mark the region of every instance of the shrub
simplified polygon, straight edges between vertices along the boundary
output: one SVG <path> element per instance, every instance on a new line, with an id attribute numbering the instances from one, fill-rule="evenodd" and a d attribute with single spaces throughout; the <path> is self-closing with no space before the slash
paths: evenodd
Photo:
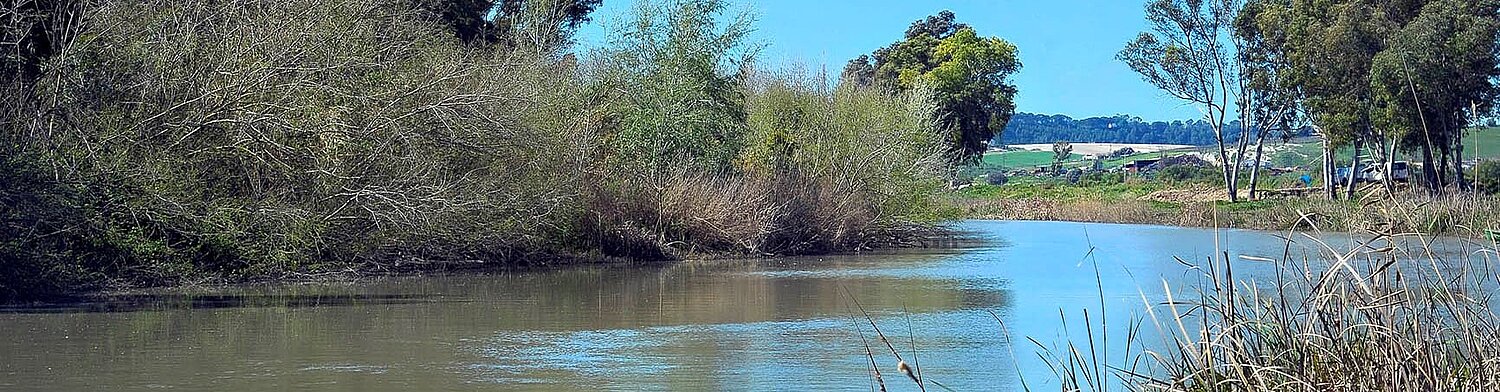
<path id="1" fill-rule="evenodd" d="M 1106 172 L 1098 171 L 1086 174 L 1081 177 L 1079 185 L 1085 186 L 1108 185 L 1123 184 L 1125 174 L 1122 172 Z"/>
<path id="2" fill-rule="evenodd" d="M 1500 161 L 1494 160 L 1487 160 L 1479 163 L 1473 172 L 1475 191 L 1482 193 L 1492 195 L 1500 194 Z"/>
<path id="3" fill-rule="evenodd" d="M 985 180 L 986 184 L 995 186 L 999 186 L 1004 185 L 1008 182 L 1008 178 L 1003 171 L 995 171 L 989 173 L 985 175 Z"/>
<path id="4" fill-rule="evenodd" d="M 622 27 L 623 32 L 614 36 L 608 46 L 592 54 L 593 89 L 606 98 L 612 125 L 606 129 L 604 137 L 618 164 L 645 167 L 657 176 L 663 176 L 677 166 L 690 165 L 698 169 L 718 173 L 728 172 L 745 143 L 743 128 L 746 121 L 744 85 L 746 72 L 753 62 L 755 50 L 744 42 L 751 28 L 752 17 L 744 13 L 720 23 L 728 4 L 721 0 L 682 0 L 658 3 L 649 1 L 636 3 L 635 20 Z"/>
<path id="5" fill-rule="evenodd" d="M 295 278 L 336 273 L 442 268 L 454 261 L 486 260 L 495 265 L 540 262 L 553 255 L 613 255 L 646 259 L 680 258 L 698 254 L 789 254 L 856 249 L 905 241 L 955 214 L 939 197 L 945 172 L 930 96 L 920 89 L 897 97 L 875 89 L 842 88 L 832 92 L 805 75 L 772 77 L 750 69 L 753 48 L 741 43 L 749 28 L 747 15 L 720 26 L 724 1 L 688 0 L 641 4 L 638 21 L 582 66 L 550 48 L 505 45 L 470 46 L 455 39 L 447 26 L 405 0 L 296 0 L 265 2 L 106 0 L 84 3 L 80 39 L 39 68 L 46 74 L 24 78 L 10 55 L 0 60 L 0 114 L 0 301 L 109 286 L 169 285 L 189 281 Z M 31 28 L 0 17 L 0 37 L 28 34 Z"/>
<path id="6" fill-rule="evenodd" d="M 1196 182 L 1213 183 L 1221 180 L 1221 173 L 1217 169 L 1209 167 L 1199 167 L 1188 165 L 1177 165 L 1163 168 L 1156 172 L 1154 177 L 1159 180 L 1171 182 Z"/>
<path id="7" fill-rule="evenodd" d="M 17 222 L 0 233 L 0 258 L 9 261 L 0 272 L 0 295 L 35 295 L 109 285 L 153 285 L 195 280 L 298 276 L 307 273 L 383 268 L 398 259 L 444 260 L 489 257 L 515 248 L 545 246 L 574 190 L 564 186 L 579 170 L 568 168 L 580 154 L 572 115 L 583 113 L 566 69 L 533 51 L 469 48 L 460 43 L 429 16 L 401 1 L 304 0 L 257 2 L 115 0 L 87 4 L 80 40 L 48 61 L 43 78 L 0 80 L 9 99 L 0 102 L 7 119 L 32 118 L 2 127 L 6 170 L 20 186 L 4 191 L 6 222 Z"/>

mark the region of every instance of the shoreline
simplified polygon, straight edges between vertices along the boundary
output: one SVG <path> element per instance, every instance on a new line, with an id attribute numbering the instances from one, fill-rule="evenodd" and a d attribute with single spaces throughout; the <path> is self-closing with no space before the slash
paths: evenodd
<path id="1" fill-rule="evenodd" d="M 959 249 L 985 241 L 951 226 L 961 220 L 924 229 L 922 236 L 904 237 L 879 246 L 867 246 L 829 252 L 812 252 L 799 254 L 765 255 L 721 253 L 696 253 L 673 259 L 646 259 L 588 254 L 538 253 L 530 257 L 515 257 L 503 260 L 410 260 L 386 263 L 367 263 L 366 268 L 354 268 L 310 274 L 301 273 L 239 278 L 223 276 L 210 276 L 165 285 L 135 286 L 119 283 L 52 295 L 31 297 L 13 301 L 0 301 L 0 313 L 53 309 L 71 309 L 96 304 L 106 305 L 122 298 L 169 297 L 176 295 L 189 295 L 193 292 L 214 293 L 271 286 L 357 283 L 375 280 L 440 276 L 469 275 L 483 276 L 519 273 L 532 273 L 591 267 L 630 268 L 701 262 L 713 262 L 735 260 L 763 260 L 908 251 L 922 249 Z"/>
<path id="2" fill-rule="evenodd" d="M 952 225 L 965 220 L 1038 221 L 1151 225 L 1171 227 L 1273 231 L 1306 230 L 1333 232 L 1368 232 L 1392 234 L 1416 234 L 1488 240 L 1486 231 L 1500 226 L 1500 203 L 1493 197 L 1462 197 L 1426 198 L 1407 195 L 1362 202 L 1305 198 L 1260 200 L 1230 204 L 1222 201 L 1188 200 L 1181 202 L 1158 201 L 1145 196 L 978 196 L 955 194 L 952 201 L 959 212 L 954 221 L 925 230 L 920 236 L 893 237 L 879 245 L 866 244 L 840 251 L 777 255 L 721 254 L 698 253 L 678 258 L 655 260 L 602 255 L 542 252 L 501 260 L 409 260 L 355 263 L 345 269 L 312 274 L 285 274 L 244 277 L 210 276 L 165 285 L 133 286 L 116 281 L 100 287 L 0 303 L 0 309 L 21 307 L 87 303 L 117 296 L 152 295 L 173 290 L 199 290 L 212 291 L 257 286 L 357 282 L 372 279 L 430 276 L 450 274 L 506 274 L 605 266 L 626 267 L 741 259 L 768 259 L 922 249 L 958 248 L 977 241 Z M 1167 191 L 1198 190 L 1180 188 Z"/>
<path id="3" fill-rule="evenodd" d="M 1474 239 L 1488 239 L 1488 231 L 1500 226 L 1500 204 L 1493 198 L 1385 198 L 1369 201 L 1354 201 L 1315 199 L 1265 199 L 1232 204 L 1220 201 L 1192 201 L 1177 203 L 1145 199 L 1119 199 L 1097 198 L 1066 199 L 1038 197 L 1000 198 L 963 197 L 958 202 L 966 219 L 1029 221 L 1054 221 L 1153 225 L 1198 228 L 1225 228 L 1269 231 L 1304 230 L 1450 236 Z"/>

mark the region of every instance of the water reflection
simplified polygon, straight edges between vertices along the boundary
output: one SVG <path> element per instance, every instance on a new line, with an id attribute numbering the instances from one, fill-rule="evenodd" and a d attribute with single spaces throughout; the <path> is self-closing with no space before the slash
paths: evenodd
<path id="1" fill-rule="evenodd" d="M 156 294 L 138 294 L 116 295 L 100 298 L 82 298 L 64 302 L 52 303 L 0 306 L 0 313 L 68 313 L 91 312 L 125 312 L 264 307 L 299 308 L 303 307 L 384 305 L 429 302 L 438 299 L 429 296 L 378 294 L 307 294 L 285 293 L 259 294 L 244 293 L 236 294 L 181 294 L 160 293 Z"/>
<path id="2" fill-rule="evenodd" d="M 73 305 L 0 309 L 0 390 L 119 390 L 172 389 L 254 391 L 273 389 L 354 390 L 704 390 L 868 389 L 870 381 L 860 333 L 873 334 L 846 298 L 855 297 L 905 352 L 915 343 L 925 375 L 960 390 L 1017 390 L 1017 368 L 1038 389 L 1050 389 L 1032 343 L 1011 345 L 990 312 L 998 314 L 1016 340 L 1032 337 L 1045 344 L 1067 338 L 1059 313 L 1074 315 L 1066 331 L 1082 331 L 1076 320 L 1082 309 L 1098 309 L 1101 290 L 1115 337 L 1143 302 L 1160 299 L 1162 282 L 1183 283 L 1197 276 L 1173 258 L 1195 263 L 1219 252 L 1267 258 L 1304 250 L 1266 233 L 1235 231 L 1215 236 L 1214 231 L 1163 227 L 1036 222 L 969 222 L 964 225 L 992 242 L 959 250 L 832 257 L 686 263 L 662 266 L 594 267 L 548 272 L 424 277 L 335 284 L 249 288 L 207 293 L 156 293 Z M 1270 264 L 1236 261 L 1237 274 L 1269 277 Z M 888 370 L 891 391 L 913 389 Z M 883 367 L 895 364 L 887 351 L 878 358 Z M 1104 281 L 1095 280 L 1095 260 Z"/>

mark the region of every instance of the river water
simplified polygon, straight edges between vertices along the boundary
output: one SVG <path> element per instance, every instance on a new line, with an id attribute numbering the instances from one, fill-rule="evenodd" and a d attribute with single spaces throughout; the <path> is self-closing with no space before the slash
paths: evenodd
<path id="1" fill-rule="evenodd" d="M 203 390 L 226 391 L 307 390 L 345 391 L 614 390 L 870 390 L 871 380 L 862 334 L 869 342 L 891 390 L 915 390 L 914 384 L 897 376 L 891 351 L 876 340 L 858 302 L 907 360 L 918 363 L 925 377 L 958 390 L 1020 390 L 1022 377 L 1035 390 L 1057 389 L 1028 337 L 1047 346 L 1084 337 L 1083 310 L 1098 325 L 1101 305 L 1114 342 L 1107 355 L 1118 356 L 1125 324 L 1164 296 L 1163 281 L 1174 286 L 1198 281 L 1200 272 L 1186 267 L 1227 251 L 1239 276 L 1266 279 L 1274 267 L 1247 258 L 1310 254 L 1320 245 L 1290 244 L 1272 233 L 1106 224 L 971 221 L 960 224 L 983 241 L 968 248 L 823 257 L 677 263 L 659 266 L 601 266 L 542 272 L 384 279 L 356 282 L 169 292 L 117 298 L 106 302 L 42 308 L 0 308 L 0 390 Z"/>

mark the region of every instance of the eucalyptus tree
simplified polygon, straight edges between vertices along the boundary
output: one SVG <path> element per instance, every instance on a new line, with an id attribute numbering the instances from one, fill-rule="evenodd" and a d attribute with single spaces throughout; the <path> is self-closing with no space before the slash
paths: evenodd
<path id="1" fill-rule="evenodd" d="M 1116 56 L 1151 84 L 1176 98 L 1198 106 L 1214 133 L 1223 181 L 1231 202 L 1238 202 L 1238 174 L 1247 138 L 1241 135 L 1235 146 L 1238 153 L 1232 155 L 1226 141 L 1226 126 L 1235 110 L 1232 106 L 1243 105 L 1241 67 L 1236 47 L 1239 38 L 1234 35 L 1234 21 L 1242 4 L 1240 0 L 1152 0 L 1146 4 L 1146 16 L 1152 31 L 1142 32 Z M 1249 126 L 1240 126 L 1241 132 L 1248 132 Z"/>
<path id="2" fill-rule="evenodd" d="M 1450 165 L 1457 184 L 1464 186 L 1462 170 L 1462 131 L 1469 121 L 1494 109 L 1496 93 L 1495 80 L 1500 67 L 1496 67 L 1498 19 L 1496 0 L 1321 0 L 1255 0 L 1247 10 L 1254 10 L 1253 22 L 1240 24 L 1241 29 L 1268 38 L 1268 51 L 1286 60 L 1284 91 L 1293 92 L 1305 114 L 1325 142 L 1324 173 L 1329 176 L 1333 171 L 1331 152 L 1338 147 L 1354 145 L 1354 172 L 1358 172 L 1360 145 L 1368 144 L 1388 173 L 1398 149 L 1421 153 L 1424 181 L 1433 193 L 1449 182 Z M 1353 197 L 1352 175 L 1348 195 Z"/>
<path id="3" fill-rule="evenodd" d="M 1264 40 L 1264 49 L 1272 58 L 1281 63 L 1279 89 L 1295 100 L 1305 119 L 1313 126 L 1323 143 L 1322 169 L 1324 189 L 1329 197 L 1334 197 L 1334 151 L 1343 146 L 1355 146 L 1351 173 L 1358 173 L 1360 141 L 1373 141 L 1379 146 L 1389 139 L 1372 129 L 1371 114 L 1370 65 L 1374 55 L 1383 49 L 1385 36 L 1396 10 L 1406 7 L 1389 1 L 1367 0 L 1255 0 L 1247 9 L 1253 20 L 1241 24 L 1241 30 L 1252 31 Z M 1352 196 L 1355 176 L 1350 174 L 1345 190 Z"/>
<path id="4" fill-rule="evenodd" d="M 1422 5 L 1417 13 L 1390 36 L 1390 47 L 1373 57 L 1371 82 L 1377 103 L 1377 119 L 1391 127 L 1412 129 L 1400 140 L 1404 146 L 1421 151 L 1424 163 L 1424 175 L 1432 192 L 1452 182 L 1462 188 L 1468 188 L 1462 168 L 1463 133 L 1473 120 L 1493 109 L 1497 95 L 1496 77 L 1500 77 L 1500 37 L 1500 0 L 1434 0 Z M 1447 174 L 1450 167 L 1454 176 L 1450 179 Z"/>
<path id="5" fill-rule="evenodd" d="M 1290 70 L 1289 58 L 1278 48 L 1286 44 L 1286 35 L 1282 30 L 1261 28 L 1259 20 L 1264 14 L 1277 12 L 1288 0 L 1254 0 L 1245 4 L 1236 19 L 1235 33 L 1239 43 L 1238 58 L 1241 65 L 1242 95 L 1240 115 L 1242 119 L 1242 128 L 1250 131 L 1255 137 L 1248 197 L 1253 200 L 1257 197 L 1260 170 L 1266 138 L 1279 131 L 1284 140 L 1301 127 L 1301 115 L 1299 90 L 1288 82 Z"/>

